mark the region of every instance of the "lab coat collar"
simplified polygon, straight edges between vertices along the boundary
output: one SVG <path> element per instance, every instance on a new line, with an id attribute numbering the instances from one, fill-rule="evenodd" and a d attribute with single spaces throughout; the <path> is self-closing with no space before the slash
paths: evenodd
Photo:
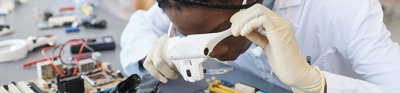
<path id="1" fill-rule="evenodd" d="M 276 7 L 279 8 L 286 8 L 299 5 L 301 2 L 301 0 L 277 0 L 275 1 L 278 6 Z"/>

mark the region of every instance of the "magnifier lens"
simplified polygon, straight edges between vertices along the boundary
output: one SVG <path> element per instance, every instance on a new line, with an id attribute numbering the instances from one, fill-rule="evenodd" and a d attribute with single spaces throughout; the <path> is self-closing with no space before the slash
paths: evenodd
<path id="1" fill-rule="evenodd" d="M 13 51 L 14 51 L 21 48 L 23 46 L 18 44 L 11 45 L 13 44 L 8 44 L 6 45 L 1 45 L 0 48 L 0 53 L 4 52 Z"/>

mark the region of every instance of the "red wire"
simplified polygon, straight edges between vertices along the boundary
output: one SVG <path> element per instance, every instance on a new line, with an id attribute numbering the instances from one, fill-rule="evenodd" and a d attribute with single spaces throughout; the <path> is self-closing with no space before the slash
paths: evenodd
<path id="1" fill-rule="evenodd" d="M 43 59 L 41 59 L 29 62 L 23 64 L 22 67 L 25 67 L 33 65 L 47 60 L 49 59 L 45 58 Z M 77 45 L 83 43 L 81 41 L 79 42 L 75 42 L 78 40 L 71 40 L 66 42 L 68 43 L 64 45 L 64 47 L 68 45 Z M 64 54 L 64 53 L 63 49 L 60 55 L 53 56 L 52 59 L 58 58 Z"/>
<path id="2" fill-rule="evenodd" d="M 71 40 L 67 42 L 68 43 L 63 46 L 64 48 L 67 45 L 80 45 L 78 44 L 82 44 L 80 49 L 78 56 L 78 59 L 76 65 L 76 69 L 75 67 L 73 74 L 71 75 L 75 75 L 79 65 L 79 60 L 84 47 L 86 44 L 88 40 L 89 39 L 85 39 L 83 43 L 83 45 L 82 42 L 82 41 L 78 42 L 74 42 L 78 40 Z M 59 70 L 51 59 L 51 58 L 46 55 L 45 52 L 45 51 L 49 49 L 58 48 L 57 46 L 49 46 L 51 47 L 46 47 L 41 50 L 43 51 L 41 51 L 43 56 L 48 60 L 49 60 L 51 64 L 62 77 L 63 77 L 67 76 Z M 62 52 L 63 53 L 57 56 L 55 56 L 52 58 L 59 57 L 64 53 Z M 31 64 L 40 63 L 35 61 L 34 62 L 30 62 Z M 38 61 L 40 61 L 39 59 Z"/>
<path id="3" fill-rule="evenodd" d="M 49 59 L 45 58 L 43 59 L 41 59 L 29 62 L 23 64 L 22 67 L 25 67 L 33 65 L 47 60 Z M 60 55 L 57 55 L 52 58 L 53 59 L 55 59 L 60 57 Z"/>
<path id="4" fill-rule="evenodd" d="M 79 52 L 77 61 L 76 66 L 73 73 L 71 74 L 74 75 L 75 75 L 78 69 L 80 59 L 83 49 L 86 44 L 88 40 L 89 39 L 84 39 L 83 45 L 82 43 L 80 50 L 79 51 Z"/>
<path id="5" fill-rule="evenodd" d="M 44 59 L 34 60 L 36 61 L 27 62 L 22 65 L 22 67 L 25 67 L 33 65 L 44 61 L 49 60 L 46 58 L 42 58 Z M 58 58 L 64 54 L 64 51 L 62 50 L 61 54 L 57 55 L 52 57 L 51 59 L 55 59 Z M 57 48 L 58 48 L 58 47 L 57 46 Z"/>
<path id="6" fill-rule="evenodd" d="M 53 62 L 50 57 L 49 57 L 45 54 L 45 50 L 56 48 L 58 47 L 55 46 L 49 46 L 51 47 L 46 47 L 41 50 L 42 55 L 48 60 L 49 60 L 51 64 L 58 73 L 63 77 L 65 77 L 65 74 L 60 71 Z"/>

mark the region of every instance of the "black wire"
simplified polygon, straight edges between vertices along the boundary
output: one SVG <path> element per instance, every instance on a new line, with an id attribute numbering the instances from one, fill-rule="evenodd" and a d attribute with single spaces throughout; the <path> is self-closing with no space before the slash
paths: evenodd
<path id="1" fill-rule="evenodd" d="M 202 6 L 211 8 L 224 9 L 245 9 L 250 7 L 254 5 L 254 4 L 261 3 L 261 0 L 256 0 L 256 1 L 249 4 L 241 5 L 235 5 L 229 4 L 231 5 L 227 4 L 228 5 L 220 4 L 214 4 L 205 2 L 198 0 L 174 0 L 177 2 L 189 4 L 192 4 Z"/>
<path id="2" fill-rule="evenodd" d="M 83 41 L 80 39 L 73 39 L 71 40 L 70 40 L 62 44 L 62 45 L 59 52 L 60 57 L 59 58 L 62 64 L 71 65 L 75 65 L 72 63 L 65 63 L 62 58 L 62 55 L 61 54 L 64 48 L 67 43 L 73 40 L 78 40 Z"/>
<path id="3" fill-rule="evenodd" d="M 61 47 L 56 45 L 56 48 L 52 50 L 54 51 L 51 52 L 52 59 L 51 57 L 52 61 L 54 61 L 58 58 L 54 58 L 55 56 L 54 55 L 56 50 L 60 48 Z"/>
<path id="4" fill-rule="evenodd" d="M 68 41 L 64 43 L 61 45 L 61 47 L 59 52 L 60 58 L 59 56 L 60 61 L 62 64 L 66 64 L 64 61 L 63 62 L 62 56 L 63 55 L 61 55 L 65 45 Z M 67 64 L 67 65 L 71 65 L 69 64 Z"/>
<path id="5" fill-rule="evenodd" d="M 153 89 L 151 93 L 157 93 L 159 85 L 162 83 L 160 82 L 158 82 L 158 83 Z"/>
<path id="6" fill-rule="evenodd" d="M 82 39 L 74 39 L 70 40 L 62 44 L 62 46 L 60 46 L 59 56 L 60 54 L 59 58 L 62 64 L 71 65 L 75 65 L 72 63 L 65 63 L 62 58 L 62 55 L 61 54 L 64 48 L 67 43 L 73 40 L 81 41 L 84 42 L 84 40 Z M 93 48 L 89 46 L 88 46 L 86 43 L 85 48 L 87 48 L 91 51 L 94 52 Z"/>

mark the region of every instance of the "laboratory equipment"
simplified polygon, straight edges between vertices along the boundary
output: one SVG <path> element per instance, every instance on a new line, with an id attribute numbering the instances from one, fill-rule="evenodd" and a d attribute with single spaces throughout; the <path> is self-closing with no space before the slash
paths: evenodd
<path id="1" fill-rule="evenodd" d="M 184 36 L 177 36 L 176 34 L 176 30 L 175 26 L 171 23 L 168 32 L 168 44 L 167 57 L 174 63 L 178 70 L 186 81 L 193 82 L 199 81 L 200 80 L 204 78 L 204 74 L 207 70 L 208 69 L 204 70 L 202 63 L 207 60 L 207 59 L 214 48 L 218 43 L 227 37 L 232 35 L 230 29 L 228 29 L 224 31 L 215 33 L 199 34 L 190 35 Z M 213 70 L 216 72 L 213 74 L 219 74 L 227 72 L 233 69 L 225 68 L 220 68 L 222 69 Z M 242 5 L 242 7 L 247 7 L 247 6 L 255 4 L 255 3 L 250 4 L 246 5 L 247 0 L 243 0 Z M 178 0 L 176 0 L 182 2 L 184 1 Z M 224 6 L 222 7 L 229 8 L 225 6 Z"/>
<path id="2" fill-rule="evenodd" d="M 231 35 L 231 33 L 229 29 L 228 30 L 216 33 L 202 34 L 198 34 L 183 36 L 177 36 L 176 33 L 176 29 L 173 24 L 171 24 L 168 33 L 168 48 L 167 57 L 172 60 L 173 64 L 174 63 L 178 70 L 182 75 L 185 80 L 191 82 L 195 82 L 200 80 L 204 78 L 204 69 L 202 65 L 202 62 L 206 61 L 208 56 L 213 50 L 216 45 L 217 44 L 225 38 Z"/>
<path id="3" fill-rule="evenodd" d="M 54 45 L 57 39 L 57 37 L 53 35 L 49 35 L 45 36 L 38 36 L 40 37 L 35 36 L 31 36 L 26 39 L 27 40 L 21 39 L 12 39 L 1 41 L 0 42 L 0 62 L 6 62 L 21 59 L 25 57 L 29 51 L 31 51 L 36 48 L 43 46 L 50 45 Z"/>

